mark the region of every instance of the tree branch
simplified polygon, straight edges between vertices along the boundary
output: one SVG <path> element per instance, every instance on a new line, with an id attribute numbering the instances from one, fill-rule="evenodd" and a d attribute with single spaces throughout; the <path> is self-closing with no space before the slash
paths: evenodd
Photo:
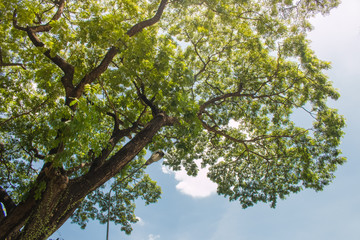
<path id="1" fill-rule="evenodd" d="M 25 222 L 29 218 L 30 214 L 39 203 L 35 198 L 38 187 L 32 187 L 28 193 L 28 197 L 21 202 L 14 208 L 12 210 L 10 214 L 3 220 L 0 225 L 0 239 L 5 239 L 5 236 L 11 236 L 15 235 L 15 236 L 19 234 L 19 230 L 23 227 Z M 53 167 L 51 162 L 46 162 L 43 167 L 34 183 L 34 186 L 38 186 L 43 181 L 49 182 L 49 175 L 53 174 L 52 178 L 53 177 L 57 179 L 64 177 L 55 172 L 63 171 L 62 169 Z M 62 190 L 60 188 L 55 190 Z M 13 240 L 18 238 L 14 237 Z M 49 174 L 50 170 L 52 172 Z"/>
<path id="2" fill-rule="evenodd" d="M 52 56 L 51 54 L 51 50 L 47 49 L 44 53 L 45 56 L 49 58 L 52 62 L 62 69 L 65 74 L 61 79 L 66 93 L 66 105 L 69 105 L 73 99 L 80 98 L 83 93 L 86 84 L 90 84 L 98 78 L 102 73 L 106 71 L 113 59 L 117 54 L 120 50 L 116 47 L 112 46 L 107 52 L 99 65 L 83 77 L 83 79 L 78 83 L 76 87 L 73 85 L 74 67 L 58 55 Z M 18 25 L 16 18 L 16 9 L 13 14 L 13 24 L 15 28 L 24 31 L 26 31 L 30 39 L 36 47 L 44 47 L 45 45 L 36 35 L 37 32 L 43 32 L 51 30 L 50 22 L 44 25 L 36 26 L 29 26 L 25 28 Z M 136 24 L 127 32 L 128 36 L 132 37 L 146 27 L 150 26 L 158 22 L 160 19 L 167 3 L 167 0 L 162 0 L 156 13 L 153 17 L 149 19 Z M 58 20 L 63 12 L 65 5 L 65 0 L 60 0 L 58 3 L 59 6 L 57 12 L 53 15 L 52 21 Z M 72 107 L 75 108 L 76 104 Z"/>
<path id="3" fill-rule="evenodd" d="M 46 32 L 51 30 L 52 28 L 52 26 L 50 24 L 51 21 L 57 21 L 61 16 L 64 10 L 65 6 L 65 0 L 61 0 L 56 3 L 58 6 L 57 12 L 53 15 L 52 19 L 47 23 L 43 25 L 33 26 L 30 27 L 34 33 L 41 32 Z"/>
<path id="4" fill-rule="evenodd" d="M 113 59 L 117 54 L 120 50 L 116 47 L 112 46 L 105 55 L 101 63 L 88 74 L 86 74 L 76 87 L 74 91 L 73 98 L 79 98 L 82 94 L 84 90 L 85 85 L 91 83 L 97 79 L 102 73 L 106 71 Z M 143 21 L 135 25 L 127 31 L 127 35 L 131 37 L 133 36 L 145 28 L 155 24 L 159 21 L 162 15 L 168 0 L 162 0 L 156 13 L 152 18 Z"/>
<path id="5" fill-rule="evenodd" d="M 7 66 L 19 66 L 23 68 L 25 71 L 26 69 L 26 68 L 24 64 L 22 63 L 2 63 L 4 62 L 0 63 L 0 68 L 2 66 L 6 67 Z"/>
<path id="6" fill-rule="evenodd" d="M 47 99 L 43 102 L 40 104 L 36 106 L 32 109 L 28 111 L 21 113 L 17 115 L 12 116 L 5 120 L 1 122 L 0 121 L 0 126 L 1 126 L 12 120 L 22 116 L 31 114 L 35 112 L 44 105 L 46 104 L 46 103 L 49 99 L 49 98 Z"/>
<path id="7" fill-rule="evenodd" d="M 69 105 L 71 101 L 72 94 L 74 87 L 73 82 L 74 70 L 74 66 L 70 64 L 57 54 L 52 57 L 51 49 L 47 49 L 43 54 L 49 59 L 63 71 L 65 75 L 60 79 L 65 89 L 66 95 L 66 104 Z M 32 26 L 27 26 L 26 28 L 22 27 L 17 24 L 17 12 L 18 11 L 14 10 L 13 15 L 13 25 L 17 30 L 25 31 L 32 42 L 36 47 L 44 47 L 45 45 L 38 37 L 35 33 L 41 32 L 50 31 L 52 28 L 49 21 L 46 25 Z M 65 4 L 65 0 L 61 0 L 56 3 L 59 5 L 57 12 L 53 16 L 51 21 L 55 21 L 59 19 L 64 10 Z"/>
<path id="8" fill-rule="evenodd" d="M 297 134 L 275 135 L 262 135 L 249 139 L 239 139 L 231 136 L 225 131 L 220 129 L 220 128 L 210 114 L 206 109 L 208 107 L 212 104 L 217 104 L 218 101 L 224 101 L 229 98 L 236 97 L 249 97 L 254 99 L 257 98 L 262 98 L 266 97 L 270 98 L 273 96 L 277 96 L 282 92 L 266 95 L 255 96 L 257 94 L 241 94 L 243 87 L 241 83 L 237 92 L 227 93 L 217 97 L 211 99 L 201 105 L 197 114 L 198 118 L 202 124 L 205 129 L 209 131 L 224 137 L 234 142 L 240 143 L 246 146 L 246 143 L 259 141 L 260 140 L 271 138 L 292 138 L 301 134 L 307 131 L 301 132 Z M 211 126 L 202 119 L 204 114 L 208 116 L 214 123 L 216 125 Z"/>
<path id="9" fill-rule="evenodd" d="M 23 31 L 27 31 L 27 29 L 31 29 L 33 33 L 42 32 L 46 32 L 51 30 L 52 28 L 52 26 L 50 24 L 51 21 L 55 21 L 59 19 L 61 16 L 64 10 L 65 6 L 65 0 L 60 0 L 55 4 L 58 4 L 58 8 L 57 11 L 49 22 L 43 25 L 33 26 L 29 26 L 25 28 L 23 27 L 18 26 L 17 23 L 16 17 L 17 13 L 16 9 L 14 10 L 13 15 L 13 24 L 15 28 Z M 39 42 L 41 41 L 36 41 Z"/>
<path id="10" fill-rule="evenodd" d="M 161 112 L 160 110 L 153 102 L 155 98 L 154 96 L 150 101 L 146 96 L 145 93 L 145 89 L 143 83 L 141 83 L 140 89 L 136 84 L 134 80 L 133 83 L 137 91 L 137 94 L 141 100 L 145 105 L 150 107 L 152 111 L 152 115 L 155 117 L 157 114 Z"/>
<path id="11" fill-rule="evenodd" d="M 43 160 L 47 157 L 46 156 L 39 153 L 38 149 L 34 148 L 33 148 L 29 150 L 33 152 L 34 152 L 34 157 L 38 158 L 39 159 Z"/>
<path id="12" fill-rule="evenodd" d="M 100 155 L 94 159 L 91 165 L 89 172 L 95 171 L 97 169 L 103 165 L 103 164 L 109 156 L 118 142 L 123 138 L 129 136 L 131 132 L 132 132 L 138 127 L 136 123 L 132 126 L 129 128 L 120 130 L 118 127 L 118 122 L 116 114 L 112 114 L 113 119 L 114 117 L 115 124 L 114 129 L 112 135 L 107 144 L 102 150 Z"/>
<path id="13" fill-rule="evenodd" d="M 77 183 L 80 182 L 84 184 L 83 188 L 92 191 L 103 184 L 112 177 L 114 176 L 126 165 L 147 145 L 163 126 L 172 125 L 176 123 L 178 119 L 168 116 L 164 113 L 160 113 L 152 119 L 142 130 L 123 147 L 102 164 L 102 166 L 94 169 L 78 179 L 72 180 Z"/>
<path id="14" fill-rule="evenodd" d="M 22 31 L 26 31 L 26 28 L 22 27 L 17 24 L 17 12 L 16 8 L 13 12 L 13 26 L 17 29 Z"/>
<path id="15" fill-rule="evenodd" d="M 23 68 L 25 71 L 26 69 L 25 64 L 21 63 L 4 63 L 3 61 L 2 50 L 0 46 L 0 67 L 5 66 L 19 66 Z"/>
<path id="16" fill-rule="evenodd" d="M 159 21 L 168 2 L 168 0 L 161 0 L 160 4 L 156 13 L 152 18 L 148 19 L 136 24 L 132 28 L 128 30 L 127 35 L 131 37 L 133 36 L 147 27 L 153 25 Z"/>
<path id="17" fill-rule="evenodd" d="M 112 46 L 108 51 L 103 59 L 100 64 L 89 73 L 84 76 L 83 78 L 76 87 L 73 94 L 74 98 L 79 98 L 82 94 L 84 90 L 85 85 L 91 83 L 97 79 L 102 73 L 106 71 L 113 59 L 119 51 L 118 47 Z"/>
<path id="18" fill-rule="evenodd" d="M 198 116 L 202 116 L 201 115 L 208 106 L 217 102 L 223 100 L 233 97 L 237 97 L 248 96 L 253 97 L 253 94 L 241 94 L 242 88 L 239 88 L 237 92 L 235 92 L 227 93 L 217 97 L 215 97 L 207 101 L 201 105 L 198 112 Z"/>

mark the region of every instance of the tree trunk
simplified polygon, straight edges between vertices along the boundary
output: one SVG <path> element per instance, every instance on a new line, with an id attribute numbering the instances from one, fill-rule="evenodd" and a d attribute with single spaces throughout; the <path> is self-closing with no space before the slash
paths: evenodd
<path id="1" fill-rule="evenodd" d="M 0 239 L 11 240 L 38 240 L 45 239 L 57 230 L 73 213 L 84 198 L 92 191 L 96 189 L 118 173 L 126 165 L 151 141 L 153 136 L 164 126 L 174 124 L 176 120 L 162 113 L 160 113 L 153 118 L 137 135 L 122 148 L 100 166 L 91 170 L 83 176 L 69 180 L 65 172 L 59 168 L 52 167 L 52 163 L 46 163 L 40 173 L 33 188 L 29 192 L 27 199 L 20 203 L 13 209 L 9 212 L 7 216 L 0 221 Z"/>

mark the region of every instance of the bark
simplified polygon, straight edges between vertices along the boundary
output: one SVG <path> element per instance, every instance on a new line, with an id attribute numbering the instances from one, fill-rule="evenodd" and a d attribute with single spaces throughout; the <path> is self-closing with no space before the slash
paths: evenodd
<path id="1" fill-rule="evenodd" d="M 133 159 L 152 139 L 163 126 L 175 124 L 176 120 L 159 111 L 153 112 L 153 118 L 136 136 L 117 152 L 109 158 L 114 146 L 130 129 L 120 131 L 116 125 L 111 140 L 110 147 L 105 147 L 90 169 L 88 173 L 78 178 L 69 179 L 66 172 L 60 167 L 55 167 L 49 162 L 45 164 L 26 199 L 17 205 L 13 204 L 6 192 L 0 191 L 1 202 L 7 201 L 8 216 L 0 216 L 0 240 L 32 240 L 38 240 L 45 239 L 58 229 L 73 213 L 84 198 L 93 191 L 113 177 Z M 50 31 L 51 27 L 49 23 L 43 25 L 22 27 L 16 23 L 16 9 L 13 14 L 13 24 L 16 29 L 26 32 L 29 38 L 36 47 L 46 47 L 44 55 L 62 70 L 64 74 L 61 79 L 65 91 L 66 103 L 69 107 L 71 101 L 82 96 L 85 84 L 90 84 L 106 71 L 113 59 L 119 52 L 118 48 L 112 47 L 108 50 L 100 64 L 81 79 L 79 83 L 75 86 L 73 82 L 75 68 L 63 58 L 56 54 L 52 56 L 51 51 L 39 38 L 37 33 Z M 162 0 L 154 17 L 134 25 L 127 33 L 131 37 L 159 21 L 168 1 Z M 58 20 L 64 11 L 65 0 L 61 0 L 54 3 L 59 7 L 52 20 Z M 58 147 L 50 151 L 49 155 L 58 153 L 63 147 L 61 142 Z M 72 105 L 71 109 L 76 112 L 76 105 Z"/>
<path id="2" fill-rule="evenodd" d="M 35 187 L 31 190 L 27 199 L 12 209 L 8 216 L 0 222 L 0 239 L 13 240 L 38 240 L 45 239 L 58 229 L 74 212 L 82 200 L 92 191 L 96 189 L 118 173 L 124 167 L 146 146 L 163 126 L 175 124 L 176 120 L 168 116 L 163 113 L 159 113 L 130 141 L 122 148 L 100 166 L 91 170 L 83 176 L 78 178 L 69 180 L 65 172 L 58 168 L 53 167 L 51 163 L 45 164 L 36 182 Z M 42 185 L 47 186 L 43 189 L 38 187 Z"/>

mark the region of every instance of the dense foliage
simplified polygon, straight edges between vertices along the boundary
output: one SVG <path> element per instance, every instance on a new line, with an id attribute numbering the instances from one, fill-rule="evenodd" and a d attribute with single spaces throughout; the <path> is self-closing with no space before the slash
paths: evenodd
<path id="1" fill-rule="evenodd" d="M 218 185 L 218 193 L 239 201 L 244 208 L 261 201 L 270 203 L 274 208 L 277 200 L 305 188 L 320 190 L 332 180 L 337 166 L 344 162 L 339 146 L 345 119 L 327 105 L 327 100 L 340 97 L 323 71 L 329 68 L 329 63 L 318 59 L 310 48 L 305 33 L 311 29 L 308 19 L 318 13 L 326 14 L 338 4 L 338 0 L 174 0 L 170 1 L 88 0 L 80 1 L 50 0 L 28 1 L 7 0 L 0 2 L 0 66 L 0 169 L 1 202 L 5 211 L 0 218 L 0 238 L 17 239 L 43 239 L 50 235 L 70 217 L 84 228 L 88 219 L 97 219 L 104 224 L 107 220 L 108 192 L 112 187 L 110 220 L 121 224 L 127 233 L 131 232 L 131 222 L 136 222 L 134 200 L 140 197 L 148 203 L 156 202 L 162 191 L 141 168 L 134 176 L 123 181 L 126 176 L 143 165 L 146 152 L 160 149 L 166 153 L 164 164 L 175 170 L 185 168 L 190 175 L 197 175 L 197 166 L 194 161 L 201 158 L 202 167 L 210 165 L 208 177 Z M 312 122 L 312 126 L 300 127 L 293 115 L 303 111 Z"/>

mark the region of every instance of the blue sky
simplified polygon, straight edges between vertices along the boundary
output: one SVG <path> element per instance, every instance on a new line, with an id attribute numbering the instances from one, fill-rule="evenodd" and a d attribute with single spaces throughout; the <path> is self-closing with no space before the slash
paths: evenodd
<path id="1" fill-rule="evenodd" d="M 344 156 L 348 157 L 348 162 L 339 168 L 336 174 L 336 178 L 331 185 L 321 192 L 306 190 L 279 202 L 276 209 L 271 209 L 267 204 L 260 204 L 244 210 L 237 202 L 230 202 L 221 196 L 216 195 L 214 186 L 204 178 L 207 172 L 200 172 L 198 178 L 194 179 L 186 176 L 183 172 L 171 173 L 159 164 L 154 164 L 148 167 L 147 171 L 163 190 L 162 198 L 158 203 L 146 206 L 141 201 L 137 202 L 136 214 L 141 220 L 134 226 L 134 230 L 129 237 L 120 231 L 120 226 L 110 225 L 110 239 L 133 240 L 233 240 L 301 240 L 305 239 L 312 240 L 360 240 L 360 152 L 360 143 L 358 139 L 360 132 L 360 0 L 343 0 L 341 5 L 325 17 L 320 16 L 312 20 L 315 30 L 308 35 L 312 41 L 312 46 L 319 58 L 332 62 L 332 69 L 327 72 L 331 80 L 342 95 L 338 102 L 331 102 L 347 120 L 346 134 L 342 142 L 341 148 Z M 92 221 L 85 230 L 81 230 L 78 225 L 72 224 L 68 221 L 51 238 L 61 238 L 66 240 L 91 239 L 105 239 L 106 233 L 106 226 Z"/>

